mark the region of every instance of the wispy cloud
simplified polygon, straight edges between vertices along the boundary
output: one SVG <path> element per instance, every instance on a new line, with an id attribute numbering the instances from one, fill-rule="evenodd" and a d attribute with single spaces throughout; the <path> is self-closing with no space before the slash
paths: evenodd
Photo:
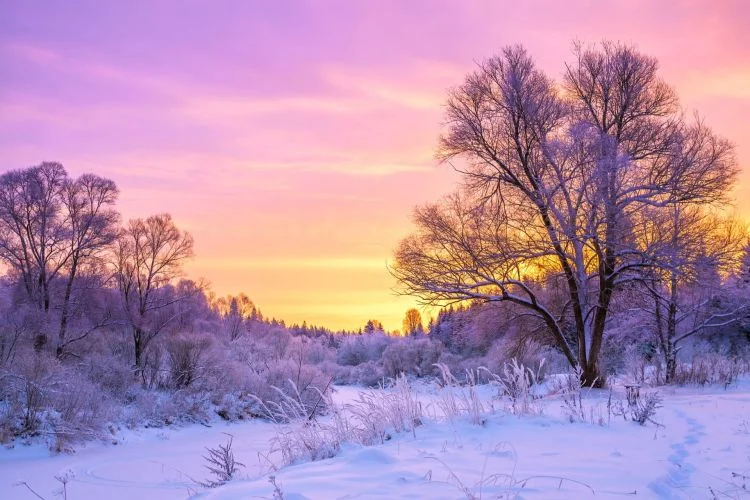
<path id="1" fill-rule="evenodd" d="M 359 100 L 343 98 L 313 97 L 255 98 L 239 96 L 221 96 L 195 95 L 186 97 L 177 107 L 177 111 L 188 118 L 202 120 L 209 118 L 227 118 L 295 112 L 312 113 L 353 113 L 372 109 L 372 104 Z"/>
<path id="2" fill-rule="evenodd" d="M 365 70 L 354 70 L 343 67 L 330 67 L 322 70 L 323 78 L 344 92 L 353 92 L 381 102 L 417 110 L 433 112 L 439 109 L 445 99 L 445 88 L 460 81 L 465 71 L 460 66 L 440 61 L 416 61 L 412 66 L 396 75 L 389 73 L 385 75 Z"/>
<path id="3" fill-rule="evenodd" d="M 240 258 L 202 259 L 202 266 L 210 268 L 229 269 L 274 269 L 297 270 L 301 269 L 372 270 L 383 271 L 386 267 L 385 259 L 374 257 L 365 258 L 361 257 L 311 257 L 263 258 Z"/>

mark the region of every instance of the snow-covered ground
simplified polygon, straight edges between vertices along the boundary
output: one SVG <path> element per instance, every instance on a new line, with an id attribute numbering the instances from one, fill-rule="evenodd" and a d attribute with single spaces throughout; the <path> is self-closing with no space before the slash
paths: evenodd
<path id="1" fill-rule="evenodd" d="M 224 500 L 274 497 L 274 488 L 268 477 L 272 473 L 285 499 L 382 498 L 532 498 L 707 498 L 750 498 L 750 491 L 743 489 L 750 472 L 750 379 L 728 388 L 661 388 L 663 400 L 653 423 L 642 426 L 613 416 L 607 425 L 568 421 L 557 397 L 541 400 L 542 415 L 517 417 L 502 410 L 505 403 L 493 402 L 495 411 L 487 415 L 483 425 L 473 425 L 466 419 L 444 419 L 437 403 L 440 391 L 432 386 L 418 386 L 426 422 L 413 433 L 398 434 L 384 444 L 370 447 L 346 445 L 335 458 L 285 467 L 270 473 L 268 447 L 275 432 L 274 424 L 258 421 L 227 425 L 217 421 L 214 425 L 128 431 L 118 435 L 119 444 L 92 443 L 70 455 L 51 456 L 43 445 L 17 445 L 11 449 L 0 449 L 0 499 L 36 499 L 19 481 L 24 481 L 45 499 L 55 499 L 61 485 L 54 477 L 68 474 L 67 499 L 145 500 L 189 498 Z M 236 459 L 246 465 L 241 478 L 219 488 L 205 489 L 195 484 L 210 478 L 203 458 L 207 448 L 227 442 L 227 433 L 232 435 Z M 608 392 L 588 393 L 583 402 L 594 419 L 610 420 L 606 408 Z M 340 402 L 356 399 L 356 388 L 338 388 L 335 396 Z M 495 391 L 485 387 L 480 393 L 489 400 Z"/>

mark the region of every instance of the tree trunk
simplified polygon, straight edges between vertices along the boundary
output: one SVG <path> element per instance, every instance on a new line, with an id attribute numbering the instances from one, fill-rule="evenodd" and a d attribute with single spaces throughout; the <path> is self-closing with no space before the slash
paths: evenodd
<path id="1" fill-rule="evenodd" d="M 665 354 L 665 360 L 666 368 L 665 381 L 667 385 L 673 383 L 676 375 L 676 356 L 677 352 L 675 348 L 670 344 L 670 351 Z"/>
<path id="2" fill-rule="evenodd" d="M 601 388 L 605 386 L 606 380 L 604 376 L 600 373 L 600 369 L 597 360 L 590 359 L 586 366 L 582 366 L 581 373 L 581 385 L 585 387 Z"/>
<path id="3" fill-rule="evenodd" d="M 673 275 L 670 283 L 671 289 L 670 301 L 667 312 L 666 337 L 664 344 L 664 352 L 666 368 L 665 383 L 669 384 L 673 382 L 676 374 L 676 361 L 677 351 L 674 344 L 674 340 L 676 336 L 677 322 L 677 281 L 675 276 Z"/>
<path id="4" fill-rule="evenodd" d="M 60 322 L 60 327 L 58 335 L 58 342 L 56 350 L 56 356 L 59 360 L 63 353 L 68 322 L 70 297 L 71 299 L 73 282 L 76 274 L 77 262 L 74 260 L 72 264 L 70 274 L 67 281 L 62 306 Z"/>
<path id="5" fill-rule="evenodd" d="M 135 364 L 134 364 L 136 376 L 141 375 L 142 371 L 142 364 L 143 346 L 142 342 L 143 338 L 143 334 L 142 329 L 138 327 L 134 327 L 133 332 L 134 348 Z"/>

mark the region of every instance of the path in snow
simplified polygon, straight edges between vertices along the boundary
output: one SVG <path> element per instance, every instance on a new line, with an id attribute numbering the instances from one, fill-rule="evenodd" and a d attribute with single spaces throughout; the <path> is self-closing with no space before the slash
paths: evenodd
<path id="1" fill-rule="evenodd" d="M 658 478 L 648 487 L 661 498 L 683 498 L 691 485 L 691 480 L 696 468 L 687 460 L 690 456 L 689 448 L 693 448 L 697 445 L 700 438 L 705 435 L 705 427 L 695 419 L 690 417 L 681 409 L 674 409 L 674 414 L 677 418 L 683 420 L 687 424 L 687 428 L 681 441 L 671 445 L 672 452 L 667 459 L 670 465 L 667 474 Z"/>
<path id="2" fill-rule="evenodd" d="M 708 391 L 687 395 L 685 390 L 679 390 L 682 394 L 666 401 L 664 410 L 668 413 L 664 418 L 665 428 L 658 433 L 663 437 L 672 441 L 671 451 L 667 457 L 668 471 L 649 484 L 649 489 L 659 498 L 671 499 L 727 497 L 732 498 L 750 498 L 750 491 L 743 491 L 731 473 L 742 473 L 750 468 L 750 430 L 747 426 L 750 404 L 746 393 Z"/>

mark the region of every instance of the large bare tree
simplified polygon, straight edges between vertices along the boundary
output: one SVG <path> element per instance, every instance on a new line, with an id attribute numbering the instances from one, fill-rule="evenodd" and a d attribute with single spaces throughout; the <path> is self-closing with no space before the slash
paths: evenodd
<path id="1" fill-rule="evenodd" d="M 118 233 L 117 228 L 120 218 L 119 214 L 114 208 L 119 192 L 113 181 L 93 174 L 84 174 L 74 180 L 65 180 L 61 194 L 61 203 L 64 208 L 64 216 L 63 225 L 67 228 L 65 241 L 67 258 L 65 284 L 62 300 L 56 352 L 58 357 L 64 353 L 66 346 L 83 339 L 97 328 L 87 328 L 71 338 L 67 336 L 74 286 L 81 271 L 97 273 L 97 268 L 102 259 L 102 254 L 115 240 Z M 98 327 L 107 323 L 108 318 L 104 317 L 93 326 Z"/>
<path id="2" fill-rule="evenodd" d="M 168 285 L 181 275 L 184 261 L 193 256 L 193 240 L 189 233 L 179 230 L 169 214 L 157 214 L 144 219 L 133 219 L 122 231 L 115 245 L 115 274 L 126 318 L 131 328 L 134 352 L 136 374 L 142 374 L 144 353 L 154 339 L 164 331 L 166 327 L 176 319 L 178 313 L 172 313 L 172 305 L 187 298 L 190 294 L 175 293 Z"/>
<path id="3" fill-rule="evenodd" d="M 97 328 L 87 327 L 71 338 L 67 337 L 74 286 L 78 280 L 82 268 L 91 274 L 98 256 L 115 239 L 118 214 L 114 208 L 118 192 L 113 181 L 91 174 L 85 174 L 73 180 L 61 164 L 53 162 L 45 162 L 37 166 L 8 172 L 0 177 L 0 259 L 9 265 L 30 302 L 49 319 L 49 313 L 59 313 L 59 327 L 56 346 L 57 356 L 61 355 L 67 345 L 83 338 Z M 38 331 L 37 342 L 39 346 L 46 342 L 47 331 Z M 64 282 L 62 297 L 55 290 L 55 283 Z"/>
<path id="4" fill-rule="evenodd" d="M 51 302 L 51 285 L 66 263 L 69 255 L 66 243 L 68 230 L 61 222 L 62 209 L 61 194 L 67 181 L 67 173 L 61 163 L 45 162 L 37 166 L 20 170 L 12 170 L 0 176 L 0 257 L 17 275 L 27 296 L 36 307 L 45 312 L 49 311 Z"/>
<path id="5" fill-rule="evenodd" d="M 667 207 L 679 202 L 718 203 L 731 186 L 737 172 L 732 145 L 712 133 L 700 120 L 687 120 L 681 112 L 675 92 L 657 76 L 657 61 L 628 46 L 606 42 L 596 47 L 574 46 L 574 61 L 566 66 L 561 85 L 541 73 L 523 47 L 510 47 L 479 65 L 449 96 L 446 111 L 446 133 L 441 137 L 438 157 L 463 173 L 464 184 L 459 193 L 415 211 L 416 233 L 402 241 L 396 251 L 393 272 L 407 292 L 430 304 L 464 300 L 507 301 L 518 305 L 545 325 L 552 340 L 572 365 L 581 367 L 584 384 L 603 384 L 599 358 L 613 294 L 623 284 L 641 277 L 643 269 L 654 265 L 647 246 L 634 237 L 633 228 L 646 207 Z M 565 301 L 549 300 L 551 288 L 562 291 Z"/>

